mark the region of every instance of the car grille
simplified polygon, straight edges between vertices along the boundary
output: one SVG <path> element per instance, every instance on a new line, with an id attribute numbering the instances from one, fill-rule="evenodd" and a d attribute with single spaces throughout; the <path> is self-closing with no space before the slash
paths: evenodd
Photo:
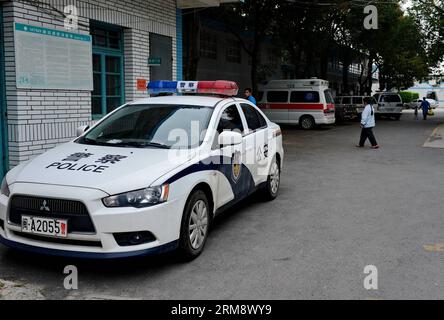
<path id="1" fill-rule="evenodd" d="M 85 205 L 79 201 L 45 198 L 25 196 L 14 196 L 11 200 L 9 215 L 9 221 L 16 225 L 21 225 L 21 220 L 23 215 L 40 217 L 45 218 L 53 218 L 68 220 L 68 233 L 95 233 L 95 228 Z"/>

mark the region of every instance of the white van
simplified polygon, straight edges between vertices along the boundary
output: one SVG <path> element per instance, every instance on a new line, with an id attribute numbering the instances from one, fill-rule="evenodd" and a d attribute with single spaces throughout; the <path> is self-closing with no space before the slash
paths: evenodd
<path id="1" fill-rule="evenodd" d="M 351 119 L 360 118 L 365 106 L 364 99 L 369 98 L 373 100 L 373 105 L 377 105 L 376 101 L 372 97 L 364 96 L 340 96 L 335 98 L 336 118 L 338 120 L 347 120 Z"/>
<path id="2" fill-rule="evenodd" d="M 292 80 L 273 80 L 263 85 L 259 86 L 258 105 L 271 121 L 283 124 L 299 124 L 302 128 L 307 130 L 312 129 L 317 125 L 326 124 L 335 124 L 335 107 L 333 98 L 330 90 L 328 81 L 319 79 L 294 79 Z"/>
<path id="3" fill-rule="evenodd" d="M 376 116 L 391 117 L 397 120 L 400 120 L 403 110 L 403 103 L 402 99 L 400 95 L 396 93 L 378 93 L 373 96 L 377 103 Z"/>

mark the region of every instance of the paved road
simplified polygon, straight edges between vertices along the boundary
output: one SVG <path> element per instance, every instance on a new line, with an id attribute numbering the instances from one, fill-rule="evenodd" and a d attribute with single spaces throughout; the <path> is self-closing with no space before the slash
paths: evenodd
<path id="1" fill-rule="evenodd" d="M 354 149 L 360 131 L 356 123 L 308 132 L 289 127 L 284 128 L 286 156 L 286 163 L 279 200 L 271 203 L 262 203 L 254 197 L 217 220 L 202 257 L 190 263 L 182 263 L 169 255 L 154 258 L 130 260 L 122 262 L 84 262 L 20 254 L 0 248 L 0 279 L 6 279 L 30 289 L 31 294 L 51 299 L 95 298 L 196 299 L 401 299 L 444 298 L 444 214 L 443 210 L 444 172 L 444 149 L 422 147 L 444 118 L 444 112 L 440 112 L 429 122 L 413 121 L 413 114 L 406 114 L 402 121 L 379 121 L 376 134 L 382 147 L 380 150 Z M 63 289 L 63 267 L 68 264 L 77 264 L 80 274 L 79 290 L 73 293 Z M 363 286 L 365 265 L 375 265 L 379 272 L 379 291 L 366 291 Z M 9 284 L 9 292 L 14 292 L 14 285 Z"/>

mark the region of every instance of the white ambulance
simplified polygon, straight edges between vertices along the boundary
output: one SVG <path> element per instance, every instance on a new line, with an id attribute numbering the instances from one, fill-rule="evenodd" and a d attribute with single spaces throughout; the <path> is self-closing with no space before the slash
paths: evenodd
<path id="1" fill-rule="evenodd" d="M 335 109 L 334 100 L 330 91 L 328 80 L 315 79 L 273 80 L 259 87 L 258 105 L 271 121 L 283 124 L 299 124 L 302 128 L 307 130 L 312 129 L 317 125 L 328 124 L 335 124 Z"/>

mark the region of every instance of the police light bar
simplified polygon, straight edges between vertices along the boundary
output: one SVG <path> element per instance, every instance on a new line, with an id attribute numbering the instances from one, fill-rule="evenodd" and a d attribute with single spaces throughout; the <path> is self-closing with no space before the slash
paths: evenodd
<path id="1" fill-rule="evenodd" d="M 236 83 L 231 81 L 218 80 L 216 81 L 157 81 L 149 82 L 147 88 L 149 94 L 166 94 L 170 93 L 175 94 L 179 93 L 206 94 L 211 95 L 234 96 L 238 95 L 239 88 Z"/>

